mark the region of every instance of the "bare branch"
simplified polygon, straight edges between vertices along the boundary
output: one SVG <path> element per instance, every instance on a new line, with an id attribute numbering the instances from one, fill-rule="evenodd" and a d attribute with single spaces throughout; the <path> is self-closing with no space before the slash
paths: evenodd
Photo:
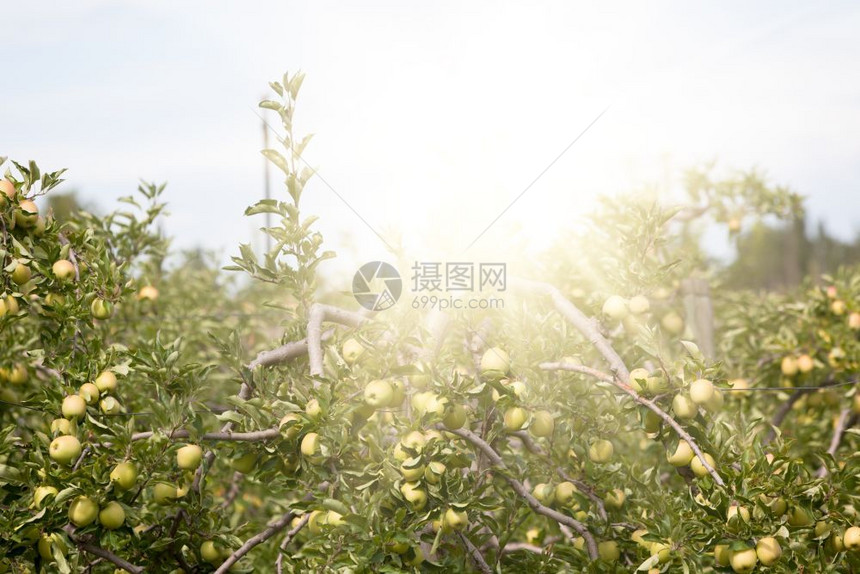
<path id="1" fill-rule="evenodd" d="M 282 565 L 284 553 L 289 544 L 302 528 L 306 526 L 310 518 L 310 512 L 303 515 L 298 524 L 289 531 L 282 542 L 279 548 L 280 550 L 279 555 L 276 561 L 276 566 L 277 574 L 282 574 Z"/>
<path id="2" fill-rule="evenodd" d="M 479 550 L 461 531 L 457 533 L 462 542 L 466 547 L 471 558 L 480 571 L 486 574 L 492 574 L 492 570 Z"/>
<path id="3" fill-rule="evenodd" d="M 704 459 L 704 454 L 697 443 L 687 431 L 661 408 L 652 401 L 641 396 L 628 384 L 611 375 L 589 367 L 560 362 L 546 362 L 539 365 L 542 370 L 562 370 L 583 373 L 608 383 L 612 384 L 626 393 L 636 402 L 648 408 L 659 416 L 683 439 L 689 444 L 691 448 L 718 485 L 724 488 L 725 484 L 718 472 Z"/>
<path id="4" fill-rule="evenodd" d="M 842 440 L 846 429 L 856 423 L 856 416 L 852 415 L 852 409 L 846 408 L 841 411 L 839 418 L 834 429 L 834 433 L 829 446 L 827 453 L 834 457 Z M 822 463 L 822 466 L 818 469 L 817 476 L 821 478 L 825 477 L 829 472 L 826 465 Z"/>
<path id="5" fill-rule="evenodd" d="M 75 528 L 70 524 L 63 528 L 69 536 L 70 540 L 75 543 L 77 547 L 86 552 L 97 556 L 114 564 L 115 566 L 133 574 L 140 574 L 144 572 L 144 568 L 135 565 L 121 558 L 109 551 L 95 544 L 77 538 L 74 534 Z"/>
<path id="6" fill-rule="evenodd" d="M 586 543 L 590 557 L 595 560 L 598 556 L 596 542 L 591 534 L 583 524 L 575 519 L 543 505 L 532 495 L 524 485 L 512 476 L 502 473 L 503 477 L 517 494 L 524 499 L 530 508 L 537 513 L 548 517 L 575 530 L 582 536 Z M 470 442 L 484 454 L 493 466 L 502 471 L 509 470 L 499 454 L 483 439 L 469 430 L 462 429 L 456 430 L 447 429 L 442 425 L 437 425 L 439 429 L 452 433 Z"/>
<path id="7" fill-rule="evenodd" d="M 369 320 L 361 314 L 341 309 L 333 306 L 321 304 L 315 304 L 310 307 L 307 331 L 307 351 L 309 358 L 311 376 L 322 376 L 324 372 L 323 367 L 322 334 L 322 323 L 328 321 L 352 327 L 357 327 Z"/>
<path id="8" fill-rule="evenodd" d="M 286 527 L 292 520 L 296 516 L 290 511 L 256 535 L 249 539 L 238 549 L 231 554 L 218 568 L 214 574 L 225 574 L 230 568 L 235 563 L 256 546 L 268 540 Z"/>
<path id="9" fill-rule="evenodd" d="M 197 437 L 202 441 L 220 441 L 243 442 L 257 442 L 275 439 L 280 436 L 280 432 L 278 428 L 273 428 L 259 431 L 245 432 L 233 432 L 230 430 L 217 432 L 205 433 Z M 177 430 L 168 434 L 166 438 L 175 439 L 185 439 L 190 437 L 189 431 L 185 430 Z M 132 434 L 131 441 L 145 440 L 151 437 L 156 433 L 153 431 L 144 431 Z"/>

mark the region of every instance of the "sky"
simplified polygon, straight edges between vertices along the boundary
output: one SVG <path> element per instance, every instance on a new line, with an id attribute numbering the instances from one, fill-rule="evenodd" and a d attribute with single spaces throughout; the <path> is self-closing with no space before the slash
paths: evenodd
<path id="1" fill-rule="evenodd" d="M 0 50 L 7 66 L 0 87 L 0 155 L 38 162 L 42 169 L 69 168 L 64 186 L 105 210 L 136 189 L 138 179 L 167 183 L 168 218 L 164 226 L 179 248 L 202 246 L 231 256 L 241 241 L 261 245 L 260 218 L 244 217 L 243 210 L 263 196 L 262 128 L 256 103 L 285 71 L 307 73 L 296 116 L 297 132 L 316 134 L 303 158 L 323 176 L 308 185 L 303 210 L 321 217 L 318 227 L 344 267 L 388 256 L 386 245 L 402 242 L 417 259 L 489 261 L 502 258 L 512 241 L 543 246 L 590 208 L 599 194 L 617 194 L 653 183 L 676 188 L 683 170 L 717 160 L 717 173 L 758 167 L 773 184 L 783 184 L 806 196 L 808 212 L 846 240 L 860 229 L 860 76 L 855 72 L 860 50 L 860 5 L 852 2 L 568 2 L 427 1 L 349 2 L 164 2 L 83 0 L 78 2 L 0 2 Z M 591 126 L 531 187 L 527 187 L 592 122 Z M 521 193 L 520 197 L 471 248 L 466 248 Z M 272 171 L 274 197 L 286 197 L 277 174 Z"/>

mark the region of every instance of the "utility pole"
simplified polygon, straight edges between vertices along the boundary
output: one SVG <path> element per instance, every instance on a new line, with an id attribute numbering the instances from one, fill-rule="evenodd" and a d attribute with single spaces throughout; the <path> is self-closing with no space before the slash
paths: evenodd
<path id="1" fill-rule="evenodd" d="M 271 199 L 270 174 L 269 171 L 269 160 L 263 155 L 264 171 L 264 196 L 266 200 Z M 265 119 L 262 119 L 261 122 L 263 134 L 263 149 L 269 149 L 268 128 Z M 265 224 L 266 228 L 271 228 L 271 213 L 267 212 L 265 214 Z M 266 243 L 266 254 L 271 250 L 271 236 L 267 234 L 265 235 Z M 261 110 L 261 114 L 265 114 L 265 110 Z"/>

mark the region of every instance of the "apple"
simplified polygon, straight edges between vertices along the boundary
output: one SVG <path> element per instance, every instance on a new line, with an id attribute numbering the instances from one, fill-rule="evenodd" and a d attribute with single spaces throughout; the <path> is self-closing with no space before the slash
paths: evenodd
<path id="1" fill-rule="evenodd" d="M 454 405 L 450 405 L 445 414 L 442 420 L 443 425 L 450 430 L 456 430 L 462 428 L 466 423 L 468 419 L 468 412 L 464 406 L 458 404 Z"/>
<path id="2" fill-rule="evenodd" d="M 843 551 L 845 548 L 844 543 L 843 536 L 837 532 L 834 532 L 827 538 L 825 546 L 828 551 L 832 553 L 837 553 Z"/>
<path id="3" fill-rule="evenodd" d="M 609 541 L 601 541 L 598 545 L 598 554 L 601 561 L 608 562 L 616 562 L 620 556 L 620 551 L 617 542 L 611 540 Z"/>
<path id="4" fill-rule="evenodd" d="M 712 382 L 706 379 L 699 379 L 691 382 L 689 391 L 690 397 L 693 402 L 698 405 L 704 405 L 712 400 L 715 392 L 714 386 Z"/>
<path id="5" fill-rule="evenodd" d="M 427 495 L 418 482 L 406 482 L 399 488 L 405 500 L 409 502 L 413 510 L 418 511 L 422 510 L 426 506 L 427 500 Z"/>
<path id="6" fill-rule="evenodd" d="M 860 549 L 860 527 L 852 526 L 845 530 L 843 537 L 843 545 L 848 550 L 855 550 Z"/>
<path id="7" fill-rule="evenodd" d="M 120 413 L 122 409 L 121 404 L 113 397 L 108 396 L 104 398 L 100 401 L 100 407 L 103 413 L 110 415 L 115 415 Z"/>
<path id="8" fill-rule="evenodd" d="M 37 509 L 41 508 L 43 500 L 50 495 L 56 496 L 58 494 L 58 490 L 52 486 L 39 486 L 34 490 L 33 499 L 34 505 Z"/>
<path id="9" fill-rule="evenodd" d="M 569 503 L 574 497 L 578 490 L 576 486 L 571 482 L 565 481 L 558 484 L 555 489 L 555 499 L 558 504 L 565 505 Z"/>
<path id="10" fill-rule="evenodd" d="M 499 375 L 505 375 L 510 371 L 511 365 L 509 354 L 499 347 L 494 347 L 487 350 L 482 356 L 480 364 L 481 375 L 488 375 L 492 374 Z"/>
<path id="11" fill-rule="evenodd" d="M 729 381 L 729 385 L 732 389 L 730 396 L 735 396 L 741 397 L 745 395 L 747 390 L 750 388 L 749 382 L 744 378 L 736 378 Z"/>
<path id="12" fill-rule="evenodd" d="M 286 438 L 291 440 L 296 438 L 300 431 L 303 420 L 301 416 L 296 413 L 292 412 L 283 416 L 279 423 L 279 428 L 288 427 L 281 431 Z"/>
<path id="13" fill-rule="evenodd" d="M 797 359 L 797 369 L 802 373 L 808 373 L 813 370 L 814 366 L 814 361 L 810 355 L 806 354 L 801 354 Z"/>
<path id="14" fill-rule="evenodd" d="M 464 529 L 468 526 L 468 517 L 467 512 L 457 511 L 450 507 L 444 514 L 442 518 L 443 527 L 451 531 L 460 531 Z"/>
<path id="15" fill-rule="evenodd" d="M 247 474 L 252 472 L 256 466 L 258 459 L 256 452 L 249 452 L 231 460 L 231 466 L 235 471 L 243 474 Z"/>
<path id="16" fill-rule="evenodd" d="M 314 432 L 310 432 L 303 437 L 301 442 L 300 449 L 302 454 L 312 460 L 320 456 L 321 452 L 319 434 Z"/>
<path id="17" fill-rule="evenodd" d="M 343 519 L 343 515 L 337 512 L 332 510 L 328 510 L 322 520 L 325 525 L 333 527 L 337 527 L 345 525 L 346 521 Z"/>
<path id="18" fill-rule="evenodd" d="M 400 467 L 401 473 L 406 481 L 411 482 L 420 480 L 425 475 L 425 466 L 421 462 L 420 456 L 415 458 L 410 458 L 403 462 Z"/>
<path id="19" fill-rule="evenodd" d="M 391 403 L 394 396 L 394 391 L 390 383 L 384 380 L 373 380 L 365 387 L 364 394 L 365 402 L 370 406 L 378 409 L 388 407 Z"/>
<path id="20" fill-rule="evenodd" d="M 165 482 L 156 482 L 153 487 L 153 499 L 158 504 L 166 504 L 178 497 L 178 491 L 175 485 Z"/>
<path id="21" fill-rule="evenodd" d="M 29 267 L 22 261 L 16 261 L 11 276 L 12 281 L 17 285 L 22 285 L 26 283 L 31 279 L 32 273 Z"/>
<path id="22" fill-rule="evenodd" d="M 783 498 L 776 498 L 768 505 L 772 514 L 777 517 L 781 516 L 786 513 L 787 509 L 788 509 L 786 500 Z"/>
<path id="23" fill-rule="evenodd" d="M 777 540 L 774 537 L 769 536 L 759 539 L 756 545 L 756 553 L 759 561 L 765 566 L 769 566 L 778 561 L 782 554 L 782 549 Z"/>
<path id="24" fill-rule="evenodd" d="M 401 439 L 401 444 L 408 449 L 419 452 L 421 452 L 427 441 L 425 435 L 419 431 L 412 431 Z"/>
<path id="25" fill-rule="evenodd" d="M 223 551 L 224 549 L 211 540 L 207 540 L 202 543 L 200 549 L 200 553 L 201 557 L 204 561 L 216 566 L 221 564 Z"/>
<path id="26" fill-rule="evenodd" d="M 91 383 L 85 383 L 80 387 L 78 391 L 78 395 L 88 404 L 93 404 L 98 401 L 100 393 L 99 389 L 95 384 Z"/>
<path id="27" fill-rule="evenodd" d="M 49 456 L 60 464 L 67 465 L 76 460 L 81 455 L 82 449 L 81 444 L 75 436 L 69 435 L 64 435 L 56 438 L 49 444 Z"/>
<path id="28" fill-rule="evenodd" d="M 27 368 L 24 364 L 20 363 L 16 363 L 13 367 L 12 371 L 8 374 L 8 382 L 12 384 L 18 385 L 26 383 L 29 378 L 29 374 Z"/>
<path id="29" fill-rule="evenodd" d="M 685 327 L 683 318 L 675 311 L 671 311 L 662 317 L 661 322 L 662 328 L 670 334 L 677 336 L 683 333 Z"/>
<path id="30" fill-rule="evenodd" d="M 39 539 L 37 546 L 38 552 L 42 559 L 49 562 L 53 561 L 53 547 L 57 547 L 61 554 L 65 556 L 67 554 L 68 548 L 59 534 L 55 533 L 56 534 L 43 534 Z"/>
<path id="31" fill-rule="evenodd" d="M 349 338 L 343 343 L 342 350 L 342 356 L 347 364 L 351 365 L 356 363 L 365 350 L 362 344 L 357 340 L 353 338 Z"/>
<path id="32" fill-rule="evenodd" d="M 788 524 L 793 527 L 806 527 L 813 524 L 813 518 L 807 510 L 798 506 L 794 506 L 789 513 Z"/>
<path id="33" fill-rule="evenodd" d="M 15 197 L 16 191 L 15 185 L 10 181 L 3 178 L 0 182 L 0 192 L 4 193 L 0 198 L 0 206 L 5 205 L 7 199 L 12 199 Z"/>
<path id="34" fill-rule="evenodd" d="M 728 545 L 724 544 L 716 544 L 713 551 L 715 562 L 719 567 L 726 567 L 730 565 L 730 560 L 731 552 Z"/>
<path id="35" fill-rule="evenodd" d="M 116 465 L 109 475 L 111 481 L 120 489 L 127 490 L 133 487 L 136 482 L 137 476 L 137 469 L 133 462 L 124 461 Z"/>
<path id="36" fill-rule="evenodd" d="M 68 516 L 71 523 L 79 527 L 84 527 L 94 522 L 98 516 L 99 508 L 96 502 L 85 496 L 78 496 L 71 504 L 68 511 Z"/>
<path id="37" fill-rule="evenodd" d="M 643 428 L 646 433 L 650 435 L 656 435 L 660 431 L 662 423 L 662 418 L 656 413 L 650 410 L 647 410 L 644 415 Z"/>
<path id="38" fill-rule="evenodd" d="M 510 407 L 504 414 L 504 426 L 507 431 L 512 432 L 520 430 L 524 425 L 528 419 L 528 414 L 522 407 Z"/>
<path id="39" fill-rule="evenodd" d="M 317 420 L 321 418 L 324 414 L 322 407 L 317 399 L 313 398 L 308 401 L 305 406 L 305 413 L 310 420 Z"/>
<path id="40" fill-rule="evenodd" d="M 554 502 L 555 494 L 555 489 L 552 485 L 544 483 L 538 483 L 533 489 L 532 494 L 542 505 L 549 506 Z"/>
<path id="41" fill-rule="evenodd" d="M 840 366 L 844 360 L 846 355 L 844 350 L 839 347 L 834 347 L 828 354 L 828 362 L 832 368 L 836 368 Z"/>
<path id="42" fill-rule="evenodd" d="M 732 568 L 735 573 L 748 573 L 754 571 L 758 559 L 755 548 L 747 547 L 741 550 L 732 552 L 730 558 L 730 563 Z"/>
<path id="43" fill-rule="evenodd" d="M 651 374 L 645 368 L 636 368 L 630 371 L 629 377 L 630 385 L 638 394 L 644 392 L 647 388 L 647 382 Z"/>
<path id="44" fill-rule="evenodd" d="M 117 381 L 115 374 L 111 371 L 107 370 L 100 373 L 95 379 L 94 383 L 100 392 L 110 392 L 116 389 Z"/>
<path id="45" fill-rule="evenodd" d="M 591 445 L 589 449 L 589 456 L 590 460 L 596 463 L 604 463 L 608 462 L 612 459 L 614 451 L 614 446 L 609 440 L 603 439 L 596 439 Z"/>
<path id="46" fill-rule="evenodd" d="M 784 357 L 781 362 L 781 371 L 784 376 L 789 377 L 793 377 L 798 371 L 798 366 L 797 361 L 794 357 L 789 355 Z"/>
<path id="47" fill-rule="evenodd" d="M 614 489 L 607 494 L 604 500 L 604 505 L 608 508 L 617 510 L 622 508 L 626 499 L 626 494 L 623 490 L 619 489 Z"/>
<path id="48" fill-rule="evenodd" d="M 636 529 L 631 535 L 630 540 L 645 548 L 650 548 L 651 542 L 644 539 L 644 536 L 648 534 L 648 530 L 644 529 Z"/>
<path id="49" fill-rule="evenodd" d="M 7 310 L 7 313 L 11 315 L 17 315 L 20 311 L 20 307 L 18 303 L 16 298 L 10 295 L 5 298 L 4 302 Z"/>
<path id="50" fill-rule="evenodd" d="M 137 295 L 137 299 L 141 301 L 151 301 L 153 302 L 157 300 L 159 295 L 159 292 L 157 288 L 151 285 L 146 285 L 141 287 Z"/>
<path id="51" fill-rule="evenodd" d="M 424 559 L 424 555 L 422 549 L 417 546 L 411 549 L 405 556 L 406 557 L 405 562 L 408 565 L 417 567 L 422 563 Z"/>
<path id="52" fill-rule="evenodd" d="M 696 404 L 687 396 L 682 394 L 678 394 L 673 398 L 672 405 L 672 409 L 676 416 L 681 419 L 687 419 L 685 420 L 693 419 L 697 416 L 698 410 Z"/>
<path id="53" fill-rule="evenodd" d="M 63 418 L 54 419 L 51 423 L 51 430 L 52 434 L 68 435 L 75 433 L 75 428 L 73 423 L 67 419 Z"/>
<path id="54" fill-rule="evenodd" d="M 394 379 L 389 382 L 393 391 L 392 398 L 388 406 L 394 408 L 399 408 L 405 400 L 406 396 L 406 388 L 404 382 L 399 379 Z"/>
<path id="55" fill-rule="evenodd" d="M 199 466 L 202 460 L 203 452 L 201 446 L 194 444 L 188 444 L 178 449 L 176 453 L 177 464 L 180 469 L 187 470 L 196 470 Z"/>
<path id="56" fill-rule="evenodd" d="M 629 312 L 627 301 L 623 297 L 616 295 L 612 295 L 606 299 L 602 307 L 602 313 L 609 318 L 616 321 L 619 321 L 625 318 Z"/>
<path id="57" fill-rule="evenodd" d="M 437 461 L 431 461 L 427 466 L 424 473 L 424 478 L 427 483 L 432 484 L 439 484 L 447 469 L 446 465 L 444 463 Z"/>
<path id="58" fill-rule="evenodd" d="M 710 473 L 697 455 L 690 461 L 690 467 L 693 473 L 699 478 L 703 478 Z M 703 457 L 711 469 L 716 469 L 716 463 L 713 457 L 707 453 L 703 453 Z"/>
<path id="59" fill-rule="evenodd" d="M 18 210 L 15 213 L 15 221 L 18 226 L 26 228 L 30 228 L 36 224 L 38 216 L 38 208 L 32 200 L 24 199 L 19 202 Z"/>
<path id="60" fill-rule="evenodd" d="M 103 320 L 109 319 L 113 313 L 113 306 L 110 302 L 100 298 L 97 298 L 92 301 L 90 308 L 92 316 L 96 319 Z"/>
<path id="61" fill-rule="evenodd" d="M 64 259 L 59 259 L 52 266 L 52 272 L 57 280 L 62 283 L 74 279 L 75 275 L 75 267 L 71 261 Z"/>
<path id="62" fill-rule="evenodd" d="M 830 307 L 833 314 L 839 316 L 843 315 L 846 311 L 847 307 L 844 301 L 836 299 L 832 302 Z"/>
<path id="63" fill-rule="evenodd" d="M 654 395 L 664 392 L 669 389 L 668 382 L 662 373 L 658 373 L 649 377 L 646 382 L 647 391 L 651 394 Z"/>
<path id="64" fill-rule="evenodd" d="M 722 391 L 718 388 L 714 388 L 714 392 L 710 400 L 703 405 L 706 410 L 713 413 L 717 412 L 721 410 L 724 404 L 724 396 Z"/>
<path id="65" fill-rule="evenodd" d="M 664 563 L 668 562 L 671 558 L 671 547 L 667 544 L 663 542 L 652 542 L 650 546 L 649 550 L 652 556 L 658 556 L 658 563 Z"/>
<path id="66" fill-rule="evenodd" d="M 860 312 L 855 311 L 849 314 L 848 320 L 848 324 L 850 329 L 855 330 L 860 330 Z"/>
<path id="67" fill-rule="evenodd" d="M 636 295 L 630 299 L 628 303 L 628 307 L 631 313 L 635 315 L 641 315 L 648 312 L 650 309 L 650 303 L 647 297 L 640 295 Z"/>
<path id="68" fill-rule="evenodd" d="M 105 529 L 112 530 L 119 528 L 125 521 L 125 512 L 122 506 L 117 501 L 111 501 L 100 511 L 98 516 L 99 522 Z"/>
<path id="69" fill-rule="evenodd" d="M 554 418 L 550 412 L 541 410 L 534 413 L 528 430 L 534 437 L 548 437 L 552 435 L 554 430 Z"/>

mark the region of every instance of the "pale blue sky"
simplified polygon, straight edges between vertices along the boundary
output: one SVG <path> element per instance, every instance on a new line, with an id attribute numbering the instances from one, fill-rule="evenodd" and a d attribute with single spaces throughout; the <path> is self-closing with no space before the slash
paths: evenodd
<path id="1" fill-rule="evenodd" d="M 262 193 L 260 124 L 253 111 L 269 80 L 300 68 L 308 74 L 298 110 L 298 127 L 317 134 L 305 157 L 386 238 L 399 229 L 406 244 L 424 259 L 457 255 L 602 109 L 612 104 L 605 116 L 501 219 L 469 255 L 471 259 L 495 257 L 513 228 L 540 244 L 590 204 L 595 194 L 621 191 L 712 158 L 725 168 L 761 167 L 771 179 L 809 196 L 808 209 L 845 238 L 855 234 L 860 210 L 860 78 L 856 72 L 860 46 L 860 5 L 848 1 L 813 4 L 805 2 L 623 3 L 547 2 L 112 2 L 91 0 L 76 2 L 2 2 L 0 48 L 6 64 L 0 90 L 0 153 L 21 160 L 36 159 L 44 169 L 69 167 L 67 186 L 103 206 L 135 189 L 138 178 L 168 182 L 169 219 L 166 228 L 180 246 L 203 245 L 235 254 L 237 242 L 250 240 L 256 224 L 241 215 Z M 322 215 L 321 226 L 335 249 L 362 262 L 385 254 L 380 241 L 319 181 L 309 188 L 306 210 Z"/>

